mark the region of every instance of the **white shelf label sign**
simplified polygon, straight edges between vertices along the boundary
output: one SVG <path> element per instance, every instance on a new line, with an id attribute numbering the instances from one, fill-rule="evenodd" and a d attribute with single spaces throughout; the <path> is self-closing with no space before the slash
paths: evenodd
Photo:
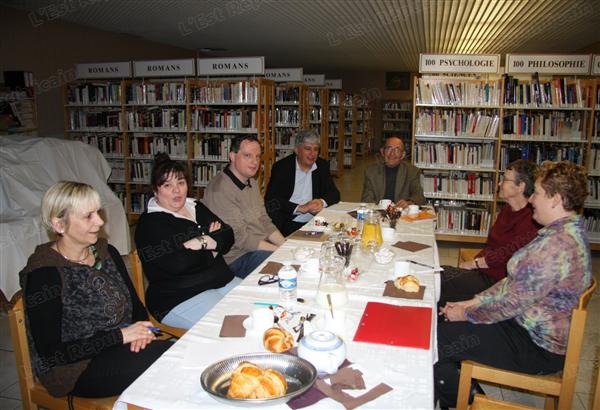
<path id="1" fill-rule="evenodd" d="M 325 82 L 325 87 L 329 89 L 335 89 L 337 90 L 342 89 L 342 80 L 340 79 L 326 79 Z"/>
<path id="2" fill-rule="evenodd" d="M 592 74 L 595 75 L 600 75 L 600 55 L 594 55 L 593 57 L 592 70 Z"/>
<path id="3" fill-rule="evenodd" d="M 76 64 L 76 76 L 78 79 L 111 78 L 120 78 L 131 77 L 131 62 L 108 62 L 104 63 Z"/>
<path id="4" fill-rule="evenodd" d="M 325 84 L 325 75 L 323 74 L 308 74 L 303 76 L 304 83 L 310 86 L 324 86 Z"/>
<path id="5" fill-rule="evenodd" d="M 139 61 L 134 61 L 134 77 L 172 77 L 193 76 L 195 75 L 194 64 L 194 59 L 180 59 L 178 60 L 161 60 Z"/>
<path id="6" fill-rule="evenodd" d="M 282 68 L 280 69 L 265 69 L 265 78 L 272 80 L 276 82 L 303 82 L 303 68 Z"/>
<path id="7" fill-rule="evenodd" d="M 500 65 L 500 55 L 496 54 L 484 55 L 456 54 L 420 54 L 419 73 L 498 73 Z"/>
<path id="8" fill-rule="evenodd" d="M 506 73 L 527 73 L 554 74 L 586 75 L 590 73 L 590 69 L 591 55 L 560 55 L 540 54 L 534 55 L 506 54 Z"/>
<path id="9" fill-rule="evenodd" d="M 200 58 L 197 60 L 198 64 L 198 76 L 209 76 L 213 75 L 217 76 L 236 75 L 264 75 L 265 71 L 264 64 L 264 57 L 243 57 L 239 58 Z"/>

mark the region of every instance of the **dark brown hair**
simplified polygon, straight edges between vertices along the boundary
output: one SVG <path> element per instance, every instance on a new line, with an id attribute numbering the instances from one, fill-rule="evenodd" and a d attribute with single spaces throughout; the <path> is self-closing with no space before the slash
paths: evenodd
<path id="1" fill-rule="evenodd" d="M 151 174 L 151 187 L 154 193 L 164 184 L 171 174 L 173 174 L 178 177 L 183 177 L 189 185 L 190 181 L 188 169 L 183 163 L 170 159 L 169 155 L 161 152 L 155 155 L 154 162 Z"/>
<path id="2" fill-rule="evenodd" d="M 583 206 L 584 202 L 588 195 L 587 186 L 587 175 L 584 167 L 575 164 L 569 161 L 551 162 L 553 161 L 545 161 L 541 166 L 540 171 L 537 176 L 541 185 L 549 197 L 557 194 L 561 195 L 564 209 L 568 211 L 579 211 Z"/>

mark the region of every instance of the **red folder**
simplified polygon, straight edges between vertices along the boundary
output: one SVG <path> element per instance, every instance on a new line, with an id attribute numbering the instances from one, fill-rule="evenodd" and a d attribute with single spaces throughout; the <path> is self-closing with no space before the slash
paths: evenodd
<path id="1" fill-rule="evenodd" d="M 353 341 L 425 349 L 430 349 L 430 338 L 432 314 L 432 309 L 427 307 L 418 307 L 398 306 L 375 302 L 368 302 L 354 337 Z"/>

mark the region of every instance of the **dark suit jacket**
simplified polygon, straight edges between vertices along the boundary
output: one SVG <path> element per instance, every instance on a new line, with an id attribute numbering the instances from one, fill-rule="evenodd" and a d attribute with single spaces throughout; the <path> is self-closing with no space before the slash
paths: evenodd
<path id="1" fill-rule="evenodd" d="M 383 198 L 385 191 L 385 164 L 376 164 L 369 167 L 365 170 L 363 185 L 363 190 L 361 198 L 361 202 L 377 203 L 382 199 L 391 199 L 396 202 L 402 199 L 413 201 L 415 204 L 422 205 L 426 203 L 421 184 L 420 177 L 421 173 L 420 169 L 405 161 L 401 161 L 399 166 L 395 185 L 394 198 Z"/>
<path id="2" fill-rule="evenodd" d="M 294 191 L 295 186 L 296 156 L 294 153 L 274 163 L 271 171 L 271 175 L 265 196 L 265 206 L 267 211 L 273 222 L 282 233 L 288 231 L 286 227 L 290 225 L 294 217 L 293 213 L 298 204 L 293 203 L 289 201 Z M 312 193 L 313 199 L 318 198 L 324 199 L 328 206 L 338 203 L 340 199 L 340 194 L 331 177 L 328 162 L 318 157 L 316 163 L 317 167 L 312 173 Z"/>

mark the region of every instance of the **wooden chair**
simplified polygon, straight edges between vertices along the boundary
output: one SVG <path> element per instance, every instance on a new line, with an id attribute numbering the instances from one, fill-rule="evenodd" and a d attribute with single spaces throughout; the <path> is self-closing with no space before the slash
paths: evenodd
<path id="1" fill-rule="evenodd" d="M 596 364 L 597 363 L 598 370 L 596 374 L 596 385 L 594 393 L 592 408 L 590 409 L 595 410 L 600 410 L 600 352 L 597 356 Z"/>
<path id="2" fill-rule="evenodd" d="M 587 306 L 590 299 L 597 286 L 597 281 L 593 278 L 590 286 L 580 297 L 578 306 L 573 310 L 570 329 L 567 344 L 567 348 L 563 370 L 559 375 L 534 375 L 499 369 L 468 360 L 462 361 L 457 404 L 457 410 L 468 409 L 469 393 L 472 379 L 482 380 L 496 384 L 508 386 L 546 395 L 546 409 L 570 409 L 573 399 L 587 314 Z"/>
<path id="3" fill-rule="evenodd" d="M 130 254 L 131 271 L 132 275 L 132 281 L 137 294 L 142 303 L 146 306 L 145 299 L 145 289 L 143 269 L 137 250 L 133 250 Z M 186 333 L 187 329 L 173 327 L 160 323 L 148 310 L 149 317 L 154 326 L 160 328 L 163 332 L 179 337 Z"/>
<path id="4" fill-rule="evenodd" d="M 475 394 L 473 403 L 470 407 L 470 410 L 539 410 L 535 408 L 527 405 L 526 405 L 503 401 L 487 397 L 487 396 L 479 394 Z"/>
<path id="5" fill-rule="evenodd" d="M 27 410 L 33 410 L 38 409 L 38 405 L 44 408 L 52 410 L 68 410 L 69 406 L 67 397 L 55 397 L 50 394 L 43 385 L 36 380 L 32 372 L 26 329 L 24 313 L 24 308 L 22 296 L 19 296 L 13 306 L 8 313 L 10 328 L 15 355 L 21 393 L 22 407 Z M 75 409 L 88 410 L 108 410 L 113 408 L 113 404 L 117 400 L 117 396 L 106 398 L 90 398 L 74 397 L 72 402 Z"/>
<path id="6" fill-rule="evenodd" d="M 474 260 L 476 256 L 481 250 L 482 249 L 472 248 L 461 248 L 459 249 L 457 266 L 459 266 L 461 262 L 464 262 Z"/>

